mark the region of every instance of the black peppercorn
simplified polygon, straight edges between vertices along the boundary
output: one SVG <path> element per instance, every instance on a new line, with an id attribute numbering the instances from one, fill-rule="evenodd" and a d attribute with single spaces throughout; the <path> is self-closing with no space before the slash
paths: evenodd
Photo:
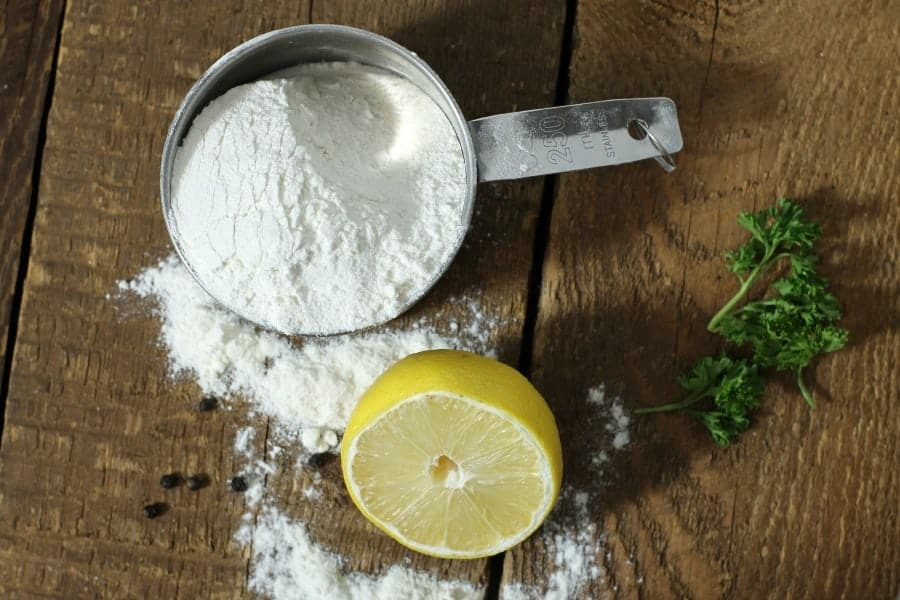
<path id="1" fill-rule="evenodd" d="M 165 489 L 171 489 L 177 487 L 181 482 L 181 476 L 177 473 L 170 473 L 162 476 L 160 480 L 160 485 Z"/>
<path id="2" fill-rule="evenodd" d="M 145 516 L 150 519 L 153 519 L 163 514 L 168 511 L 168 505 L 161 502 L 157 502 L 144 506 L 143 511 Z"/>
<path id="3" fill-rule="evenodd" d="M 331 460 L 334 455 L 328 452 L 322 452 L 313 454 L 307 459 L 307 463 L 311 468 L 316 469 L 320 469 L 326 465 Z"/>
<path id="4" fill-rule="evenodd" d="M 208 476 L 204 474 L 197 474 L 190 476 L 187 480 L 187 487 L 192 491 L 196 491 L 203 488 L 207 486 L 209 482 Z"/>
<path id="5" fill-rule="evenodd" d="M 218 403 L 217 398 L 211 396 L 207 396 L 202 398 L 198 404 L 197 409 L 202 412 L 207 412 L 213 410 L 217 407 Z"/>
<path id="6" fill-rule="evenodd" d="M 230 483 L 231 489 L 236 492 L 245 492 L 248 488 L 248 484 L 245 478 L 241 476 L 235 476 Z"/>

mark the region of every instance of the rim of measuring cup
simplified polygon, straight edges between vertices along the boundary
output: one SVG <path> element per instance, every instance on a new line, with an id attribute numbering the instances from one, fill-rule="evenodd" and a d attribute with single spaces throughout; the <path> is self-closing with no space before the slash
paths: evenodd
<path id="1" fill-rule="evenodd" d="M 163 146 L 160 174 L 160 198 L 165 223 L 169 236 L 182 263 L 200 287 L 221 306 L 251 323 L 286 334 L 318 336 L 336 335 L 374 328 L 399 317 L 424 297 L 444 275 L 460 250 L 471 222 L 477 184 L 477 169 L 474 145 L 466 119 L 452 94 L 442 80 L 427 63 L 410 50 L 388 38 L 366 30 L 341 25 L 311 24 L 288 27 L 264 33 L 244 42 L 227 52 L 212 64 L 192 86 L 180 104 L 170 125 Z M 285 331 L 270 324 L 254 321 L 210 292 L 190 263 L 182 246 L 174 213 L 171 190 L 176 152 L 197 116 L 215 97 L 200 105 L 200 100 L 219 80 L 238 59 L 259 48 L 276 42 L 313 33 L 356 37 L 384 47 L 399 55 L 425 78 L 435 90 L 422 90 L 430 96 L 432 91 L 436 91 L 444 102 L 439 104 L 446 117 L 450 120 L 462 150 L 466 176 L 466 196 L 463 209 L 461 230 L 447 259 L 424 286 L 391 317 L 357 329 L 329 331 Z M 385 69 L 410 81 L 404 74 L 373 62 L 369 66 Z M 261 73 L 243 83 L 255 81 L 270 73 Z"/>

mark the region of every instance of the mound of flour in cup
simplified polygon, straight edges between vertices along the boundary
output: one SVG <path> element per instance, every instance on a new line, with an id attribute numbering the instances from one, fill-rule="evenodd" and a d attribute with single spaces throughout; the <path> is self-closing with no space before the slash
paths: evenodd
<path id="1" fill-rule="evenodd" d="M 383 70 L 352 63 L 325 63 L 298 66 L 232 89 L 210 103 L 196 118 L 176 155 L 172 187 L 174 224 L 183 254 L 209 293 L 248 319 L 284 333 L 333 333 L 360 328 L 394 318 L 435 281 L 465 233 L 466 172 L 461 148 L 451 124 L 436 103 L 409 81 Z"/>

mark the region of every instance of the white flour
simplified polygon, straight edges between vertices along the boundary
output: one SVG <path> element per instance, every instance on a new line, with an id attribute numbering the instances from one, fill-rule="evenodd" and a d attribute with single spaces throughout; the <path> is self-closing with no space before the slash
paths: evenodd
<path id="1" fill-rule="evenodd" d="M 452 127 L 440 108 L 414 85 L 388 72 L 351 63 L 301 65 L 267 79 L 233 88 L 209 104 L 195 120 L 176 156 L 172 187 L 175 222 L 186 257 L 210 293 L 252 321 L 283 332 L 331 333 L 356 329 L 393 318 L 434 281 L 441 266 L 447 262 L 464 233 L 462 208 L 467 190 L 462 150 Z"/>
<path id="2" fill-rule="evenodd" d="M 618 396 L 607 397 L 605 384 L 600 384 L 588 390 L 588 404 L 602 410 L 602 416 L 606 418 L 605 430 L 612 435 L 611 446 L 616 451 L 624 449 L 630 442 L 630 416 L 626 414 L 623 402 Z M 592 461 L 595 465 L 609 461 L 609 453 L 605 450 L 601 450 L 592 455 Z"/>
<path id="3" fill-rule="evenodd" d="M 343 559 L 311 542 L 304 523 L 290 519 L 276 510 L 268 507 L 263 509 L 255 524 L 245 524 L 236 535 L 236 540 L 243 544 L 252 544 L 251 571 L 248 583 L 250 590 L 270 598 L 280 599 L 315 600 L 326 598 L 333 600 L 458 600 L 482 597 L 483 593 L 467 582 L 455 581 L 442 581 L 433 576 L 394 564 L 381 576 L 345 572 Z"/>
<path id="4" fill-rule="evenodd" d="M 466 307 L 476 313 L 469 327 L 449 337 L 424 324 L 404 330 L 389 330 L 325 338 L 309 338 L 297 347 L 280 335 L 258 329 L 217 305 L 194 281 L 175 256 L 171 256 L 128 282 L 119 282 L 120 289 L 156 300 L 162 322 L 161 339 L 168 352 L 170 367 L 175 375 L 190 375 L 204 392 L 226 398 L 239 395 L 248 400 L 251 410 L 271 416 L 276 434 L 289 434 L 299 438 L 309 451 L 323 451 L 339 443 L 335 431 L 343 430 L 357 399 L 388 366 L 409 354 L 429 349 L 457 348 L 490 354 L 486 339 L 493 322 L 471 303 Z"/>

